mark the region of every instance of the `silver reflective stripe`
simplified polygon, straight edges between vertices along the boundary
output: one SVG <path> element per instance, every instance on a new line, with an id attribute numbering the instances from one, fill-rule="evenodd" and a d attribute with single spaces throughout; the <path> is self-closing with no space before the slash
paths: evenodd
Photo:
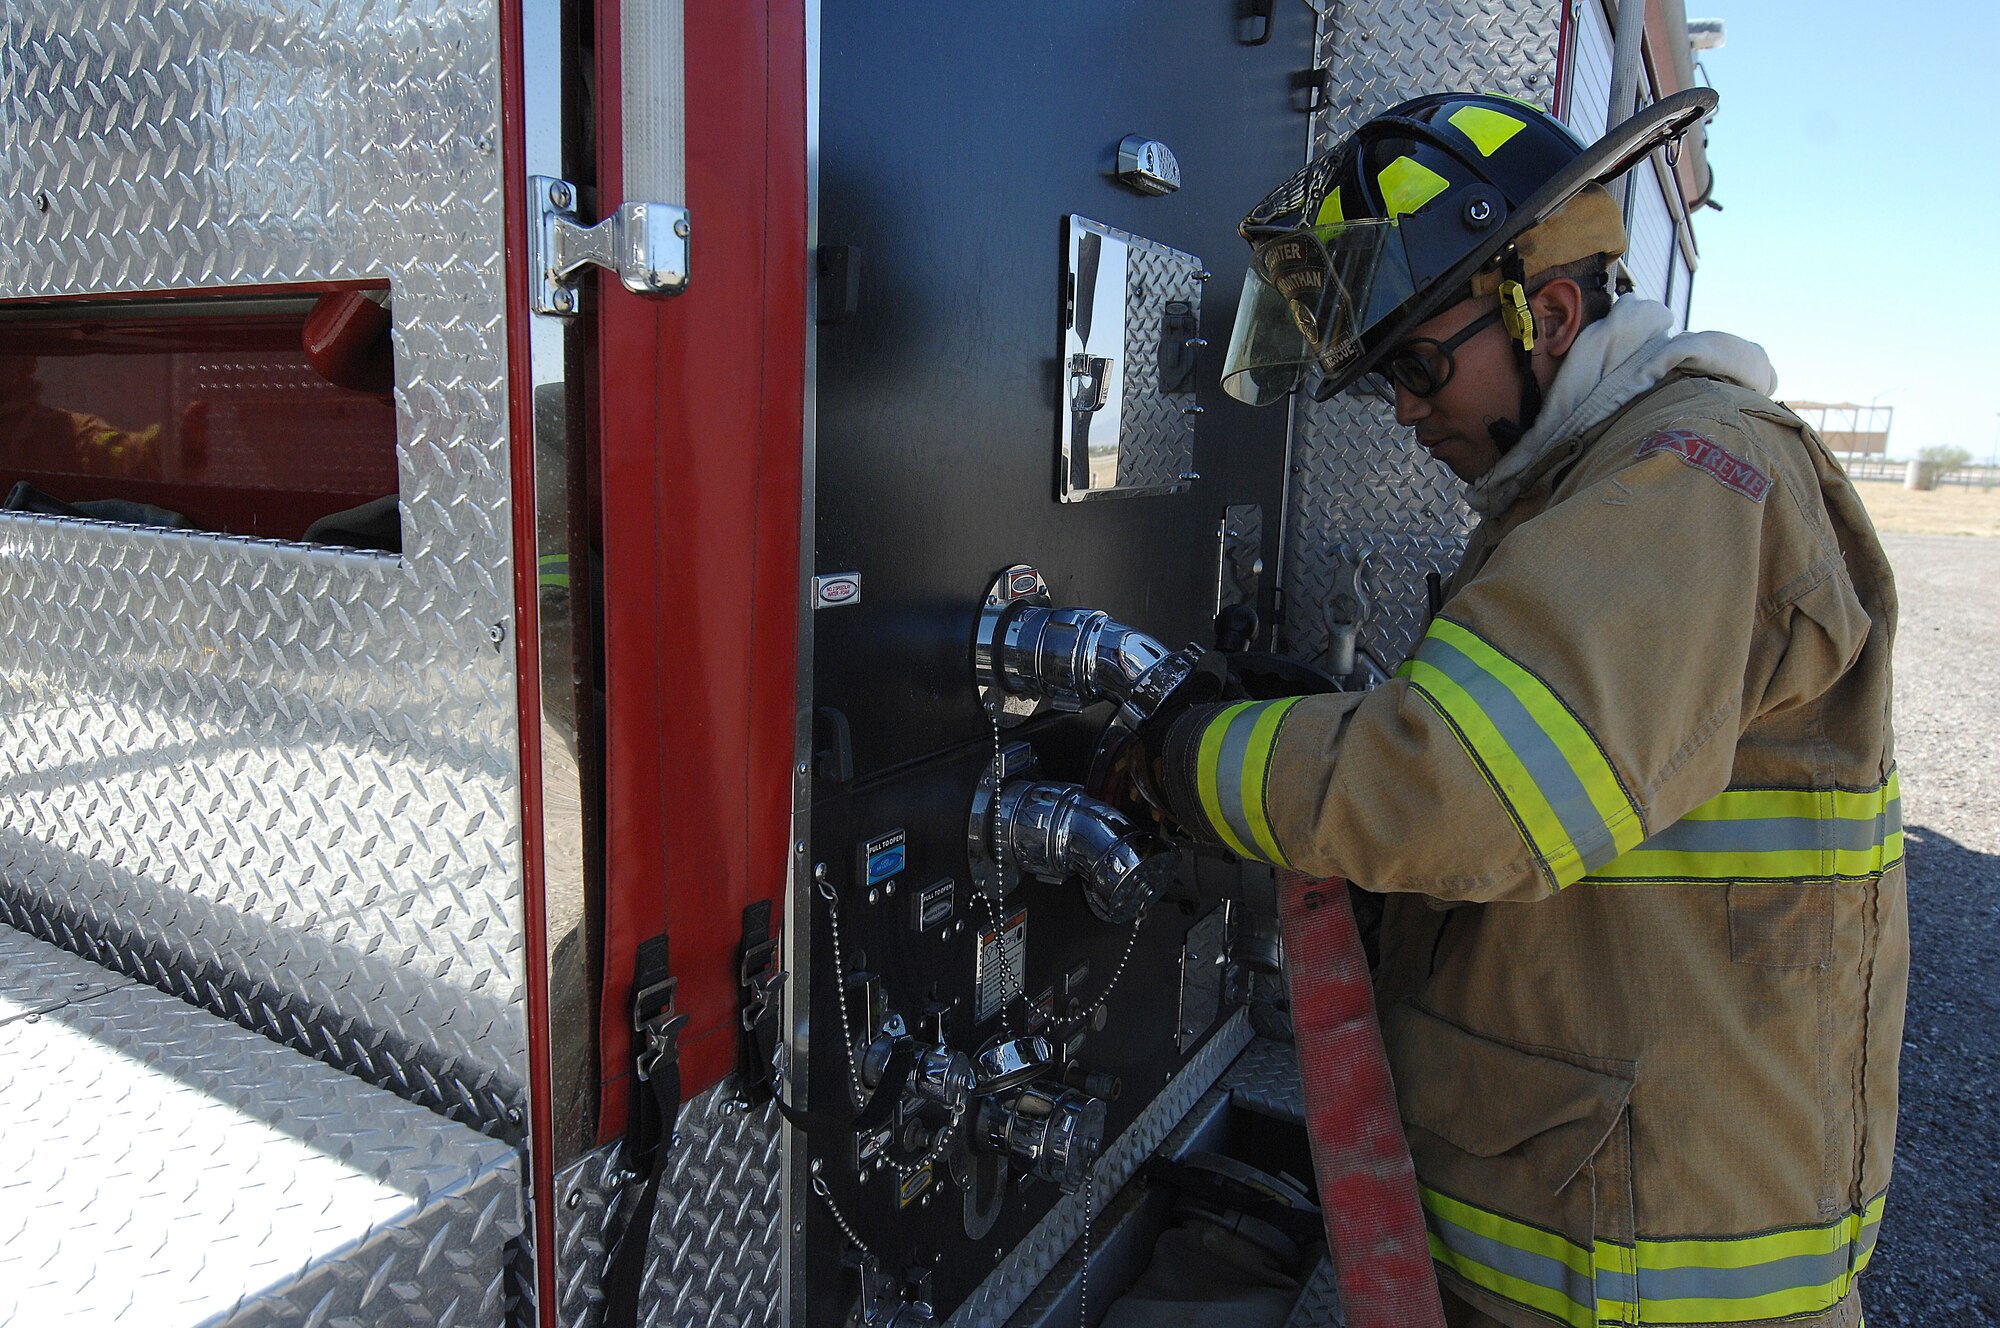
<path id="1" fill-rule="evenodd" d="M 1611 833 L 1569 761 L 1511 690 L 1453 645 L 1434 636 L 1427 636 L 1416 653 L 1418 658 L 1459 684 L 1476 702 L 1525 768 L 1563 826 L 1586 869 L 1592 871 L 1612 861 L 1618 852 Z"/>
<path id="2" fill-rule="evenodd" d="M 1598 1305 L 1636 1306 L 1640 1279 L 1632 1273 L 1600 1267 L 1597 1272 L 1596 1281 Z M 1630 1247 L 1622 1247 L 1629 1253 Z"/>
<path id="3" fill-rule="evenodd" d="M 1827 846 L 1821 836 L 1831 825 L 1834 849 L 1861 852 L 1880 846 L 1892 827 L 1900 826 L 1900 801 L 1890 802 L 1881 815 L 1867 819 L 1827 818 L 1776 818 L 1697 820 L 1684 819 L 1660 831 L 1642 843 L 1637 851 L 1673 851 L 1695 853 L 1735 853 L 1789 851 L 1815 852 Z"/>
<path id="4" fill-rule="evenodd" d="M 1243 784 L 1249 745 L 1258 720 L 1265 711 L 1265 706 L 1255 705 L 1241 711 L 1232 717 L 1222 739 L 1216 774 L 1218 802 L 1231 830 L 1243 847 L 1253 853 L 1259 852 L 1259 840 L 1252 830 L 1245 810 Z"/>
<path id="5" fill-rule="evenodd" d="M 1424 1215 L 1432 1231 L 1447 1248 L 1471 1262 L 1505 1275 L 1543 1288 L 1568 1299 L 1580 1309 L 1594 1316 L 1596 1295 L 1591 1278 L 1579 1274 L 1561 1260 L 1515 1247 L 1496 1239 L 1473 1232 L 1440 1215 L 1427 1205 Z"/>
<path id="6" fill-rule="evenodd" d="M 1804 1254 L 1736 1268 L 1688 1267 L 1669 1269 L 1640 1268 L 1638 1278 L 1641 1297 L 1647 1301 L 1687 1299 L 1714 1300 L 1744 1299 L 1829 1285 L 1849 1271 L 1850 1249 L 1846 1245 L 1824 1254 Z"/>

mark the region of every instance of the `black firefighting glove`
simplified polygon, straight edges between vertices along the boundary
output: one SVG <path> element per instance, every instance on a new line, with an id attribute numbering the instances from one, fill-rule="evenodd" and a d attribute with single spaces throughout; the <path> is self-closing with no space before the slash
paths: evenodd
<path id="1" fill-rule="evenodd" d="M 1108 755 L 1094 764 L 1109 774 L 1093 792 L 1122 811 L 1137 824 L 1156 824 L 1169 834 L 1179 833 L 1178 820 L 1162 790 L 1163 759 L 1169 733 L 1177 723 L 1197 710 L 1212 711 L 1248 695 L 1229 672 L 1227 656 L 1214 650 L 1201 653 L 1189 675 L 1143 720 L 1134 728 L 1108 732 L 1104 741 L 1112 745 Z"/>

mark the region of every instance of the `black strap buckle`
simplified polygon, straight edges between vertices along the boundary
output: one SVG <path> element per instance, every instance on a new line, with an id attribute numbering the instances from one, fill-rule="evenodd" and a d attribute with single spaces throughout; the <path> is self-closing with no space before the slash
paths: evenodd
<path id="1" fill-rule="evenodd" d="M 745 947 L 739 965 L 739 983 L 744 992 L 741 1015 L 741 1026 L 745 1032 L 754 1031 L 775 1009 L 779 995 L 789 975 L 777 965 L 778 938 L 774 937 Z"/>
<path id="2" fill-rule="evenodd" d="M 676 1013 L 673 1002 L 678 979 L 669 977 L 658 982 L 636 989 L 633 996 L 633 1028 L 642 1040 L 642 1045 L 635 1053 L 635 1071 L 640 1082 L 649 1081 L 659 1064 L 677 1061 L 679 1033 L 689 1020 L 687 1016 Z"/>

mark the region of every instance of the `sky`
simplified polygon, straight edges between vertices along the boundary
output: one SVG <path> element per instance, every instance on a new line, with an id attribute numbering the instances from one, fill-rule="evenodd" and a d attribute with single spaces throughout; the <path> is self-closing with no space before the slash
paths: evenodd
<path id="1" fill-rule="evenodd" d="M 2000 453 L 2000 96 L 1993 70 L 2000 43 L 2000 3 L 1948 0 L 1864 4 L 1845 0 L 1686 0 L 1689 17 L 1723 17 L 1727 46 L 1697 55 L 1721 102 L 1708 142 L 1720 212 L 1705 209 L 1694 218 L 1700 259 L 1692 294 L 1690 325 L 1735 333 L 1764 346 L 1778 371 L 1780 398 L 1894 405 L 1890 455 L 1908 458 L 1927 445 L 1958 445 L 1982 462 Z"/>

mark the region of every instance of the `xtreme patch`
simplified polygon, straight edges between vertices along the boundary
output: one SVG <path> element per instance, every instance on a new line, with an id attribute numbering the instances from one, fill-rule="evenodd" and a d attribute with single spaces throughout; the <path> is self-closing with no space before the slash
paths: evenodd
<path id="1" fill-rule="evenodd" d="M 1739 492 L 1754 501 L 1761 501 L 1770 486 L 1771 480 L 1758 468 L 1704 437 L 1687 430 L 1669 430 L 1650 435 L 1638 444 L 1634 456 L 1643 458 L 1660 451 L 1672 452 L 1687 464 L 1705 471 L 1726 486 Z"/>

